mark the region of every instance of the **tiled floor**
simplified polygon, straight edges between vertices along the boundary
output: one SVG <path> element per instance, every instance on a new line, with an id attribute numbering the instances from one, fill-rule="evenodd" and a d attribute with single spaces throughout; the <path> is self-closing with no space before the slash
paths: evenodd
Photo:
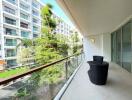
<path id="1" fill-rule="evenodd" d="M 132 100 L 132 74 L 123 69 L 117 65 L 112 63 L 110 63 L 109 69 L 108 80 L 106 85 L 102 86 L 98 86 L 91 83 L 88 76 L 87 71 L 89 69 L 89 65 L 85 62 L 81 67 L 74 78 L 64 94 L 61 100 Z"/>

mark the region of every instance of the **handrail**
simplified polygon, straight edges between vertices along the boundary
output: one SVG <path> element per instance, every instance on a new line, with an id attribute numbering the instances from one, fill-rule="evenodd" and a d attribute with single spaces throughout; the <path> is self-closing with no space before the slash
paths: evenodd
<path id="1" fill-rule="evenodd" d="M 59 60 L 55 61 L 54 62 L 43 65 L 39 66 L 41 67 L 33 68 L 30 70 L 21 74 L 17 75 L 4 79 L 0 81 L 0 85 L 9 83 L 10 82 L 17 79 L 30 74 L 38 71 L 42 69 L 46 68 L 50 66 L 58 63 L 68 59 L 69 58 L 73 57 L 73 56 L 81 54 L 82 53 L 79 53 L 72 55 Z"/>

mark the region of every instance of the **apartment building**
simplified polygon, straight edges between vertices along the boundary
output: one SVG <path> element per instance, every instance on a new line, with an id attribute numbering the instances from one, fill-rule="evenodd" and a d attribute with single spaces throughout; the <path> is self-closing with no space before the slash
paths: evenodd
<path id="1" fill-rule="evenodd" d="M 16 38 L 26 38 L 31 39 L 39 36 L 41 26 L 41 22 L 40 9 L 42 5 L 39 1 L 35 0 L 0 0 L 0 58 L 1 60 L 5 60 L 7 64 L 6 68 L 13 67 L 17 66 L 17 62 L 16 61 L 17 58 L 16 45 L 21 41 Z"/>
<path id="2" fill-rule="evenodd" d="M 72 30 L 74 29 L 61 18 L 58 16 L 56 16 L 58 15 L 53 12 L 53 18 L 57 19 L 56 20 L 57 25 L 55 31 L 54 29 L 54 33 L 61 34 L 63 34 L 69 36 L 71 32 L 71 30 Z"/>

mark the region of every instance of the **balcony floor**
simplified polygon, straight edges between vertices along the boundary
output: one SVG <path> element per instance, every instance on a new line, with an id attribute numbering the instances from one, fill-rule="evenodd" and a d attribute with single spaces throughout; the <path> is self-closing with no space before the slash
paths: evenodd
<path id="1" fill-rule="evenodd" d="M 132 74 L 131 74 L 117 65 L 113 63 L 110 63 L 109 69 L 108 80 L 106 85 L 102 86 L 98 86 L 91 83 L 88 76 L 87 71 L 89 69 L 89 65 L 85 61 L 82 65 L 81 67 L 73 79 L 71 83 L 62 97 L 61 100 L 132 100 Z"/>

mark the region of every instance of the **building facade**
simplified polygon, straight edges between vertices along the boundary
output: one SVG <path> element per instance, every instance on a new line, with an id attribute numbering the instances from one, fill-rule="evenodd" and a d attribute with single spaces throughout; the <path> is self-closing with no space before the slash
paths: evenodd
<path id="1" fill-rule="evenodd" d="M 71 32 L 73 29 L 72 27 L 63 20 L 58 16 L 56 16 L 58 15 L 53 12 L 53 18 L 55 18 L 56 22 L 57 25 L 55 31 L 54 29 L 54 33 L 61 34 L 63 34 L 69 36 Z"/>
<path id="2" fill-rule="evenodd" d="M 41 12 L 40 14 L 41 8 L 41 7 L 46 5 L 37 0 L 1 0 L 0 3 L 0 41 L 0 60 L 4 60 L 6 63 L 6 68 L 10 68 L 15 67 L 20 65 L 18 64 L 17 63 L 17 56 L 19 50 L 18 48 L 16 52 L 16 46 L 21 42 L 20 39 L 24 38 L 31 39 L 35 38 L 39 36 L 40 36 L 41 28 Z M 68 36 L 71 32 L 71 26 L 64 22 L 61 18 L 56 15 L 58 14 L 53 13 L 53 17 L 55 18 L 57 22 L 57 26 L 55 30 L 53 31 L 56 33 L 63 34 Z"/>
<path id="3" fill-rule="evenodd" d="M 17 66 L 17 62 L 16 61 L 17 58 L 16 45 L 21 41 L 16 38 L 26 38 L 31 39 L 39 36 L 41 26 L 41 22 L 40 9 L 42 5 L 41 3 L 36 0 L 0 0 L 0 59 L 5 60 L 7 64 L 7 67 L 13 67 Z"/>

